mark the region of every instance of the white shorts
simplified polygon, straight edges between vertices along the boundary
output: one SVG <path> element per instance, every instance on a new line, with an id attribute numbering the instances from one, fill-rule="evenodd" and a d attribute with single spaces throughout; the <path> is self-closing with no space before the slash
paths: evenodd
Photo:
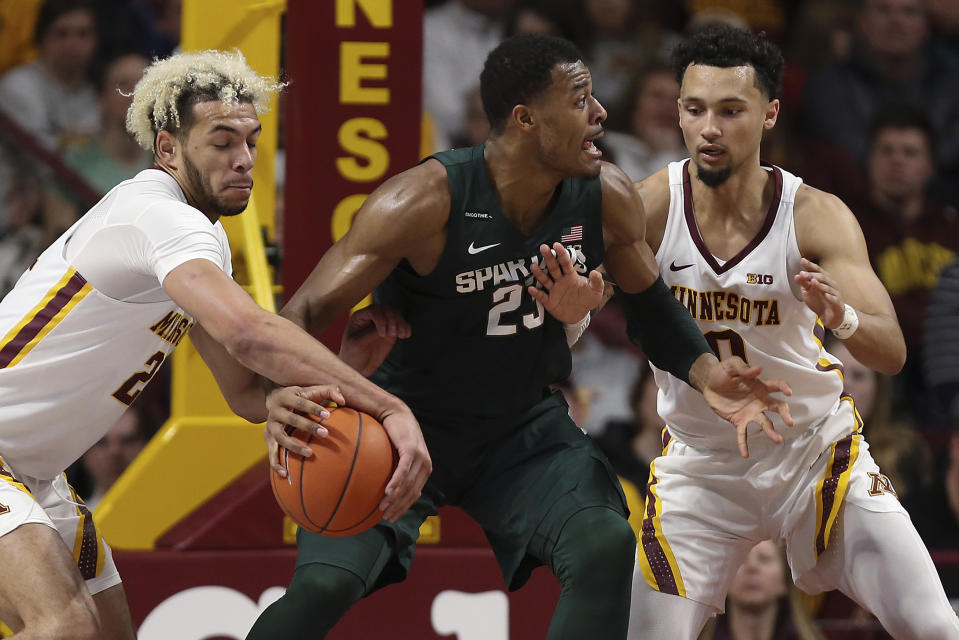
<path id="1" fill-rule="evenodd" d="M 823 590 L 815 584 L 804 584 L 802 578 L 815 566 L 828 545 L 846 500 L 873 512 L 905 512 L 887 478 L 879 471 L 859 430 L 860 422 L 851 401 L 844 401 L 818 425 L 777 446 L 760 433 L 749 440 L 750 457 L 744 460 L 736 450 L 700 449 L 672 440 L 651 466 L 638 560 L 645 579 L 653 589 L 686 597 L 722 611 L 729 584 L 754 543 L 767 539 L 786 545 L 788 562 L 795 582 L 812 593 Z M 837 440 L 824 446 L 822 433 L 843 434 Z"/>
<path id="2" fill-rule="evenodd" d="M 0 461 L 0 537 L 25 524 L 32 523 L 44 524 L 56 530 L 76 560 L 78 568 L 91 594 L 95 594 L 121 582 L 110 549 L 95 527 L 92 514 L 66 481 L 65 475 L 61 474 L 53 480 L 39 480 L 27 477 L 14 476 Z"/>

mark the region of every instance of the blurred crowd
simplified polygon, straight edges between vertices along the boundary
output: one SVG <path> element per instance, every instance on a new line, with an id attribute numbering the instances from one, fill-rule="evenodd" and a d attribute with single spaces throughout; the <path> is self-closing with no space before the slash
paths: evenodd
<path id="1" fill-rule="evenodd" d="M 423 101 L 438 149 L 482 143 L 489 131 L 478 92 L 478 76 L 487 53 L 507 35 L 529 32 L 556 34 L 577 43 L 593 76 L 594 92 L 607 109 L 606 135 L 598 142 L 606 156 L 636 181 L 687 155 L 679 129 L 676 102 L 680 89 L 669 63 L 670 48 L 686 35 L 716 21 L 761 32 L 784 49 L 787 65 L 779 122 L 764 141 L 763 158 L 842 198 L 859 218 L 873 266 L 894 300 L 910 353 L 904 371 L 891 379 L 859 366 L 839 343 L 831 346 L 845 363 L 847 383 L 863 416 L 873 452 L 932 550 L 959 548 L 959 186 L 959 0 L 425 0 Z M 152 163 L 123 129 L 129 94 L 151 58 L 169 55 L 179 45 L 181 0 L 18 0 L 0 3 L 0 294 L 5 293 L 45 246 L 111 187 Z M 623 478 L 642 494 L 650 462 L 662 450 L 661 423 L 655 409 L 657 392 L 642 355 L 625 340 L 624 321 L 614 299 L 598 316 L 574 351 L 574 376 L 565 387 L 580 425 L 604 446 Z M 950 597 L 959 598 L 959 569 L 944 572 Z"/>

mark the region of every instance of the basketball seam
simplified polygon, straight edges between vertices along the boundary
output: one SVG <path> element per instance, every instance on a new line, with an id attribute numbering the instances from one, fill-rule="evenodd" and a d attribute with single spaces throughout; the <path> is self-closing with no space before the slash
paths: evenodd
<path id="1" fill-rule="evenodd" d="M 332 510 L 328 519 L 325 524 L 321 527 L 322 531 L 330 531 L 329 526 L 343 501 L 354 471 L 362 440 L 363 424 L 363 414 L 355 411 L 357 418 L 357 429 L 355 446 L 349 470 L 337 501 Z"/>
<path id="2" fill-rule="evenodd" d="M 301 461 L 299 473 L 299 479 L 298 486 L 302 513 L 306 519 L 312 526 L 316 527 L 320 526 L 312 519 L 308 510 L 303 493 L 303 489 L 304 485 L 303 478 L 305 471 L 305 464 L 306 460 L 305 456 Z M 311 433 L 305 444 L 309 446 L 314 438 L 314 434 Z"/>
<path id="3" fill-rule="evenodd" d="M 328 528 L 324 530 L 331 533 L 339 533 L 344 531 L 348 531 L 365 522 L 380 509 L 377 504 L 372 510 L 356 523 L 348 527 L 343 528 L 339 529 L 330 529 Z"/>

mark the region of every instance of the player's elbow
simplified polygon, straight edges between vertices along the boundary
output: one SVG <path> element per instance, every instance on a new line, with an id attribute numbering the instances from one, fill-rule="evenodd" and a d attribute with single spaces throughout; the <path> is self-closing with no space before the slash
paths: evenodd
<path id="1" fill-rule="evenodd" d="M 249 394 L 229 394 L 225 393 L 224 396 L 231 411 L 236 415 L 252 423 L 257 424 L 265 422 L 267 418 L 267 413 L 262 394 L 258 395 L 258 401 L 251 399 Z"/>
<path id="2" fill-rule="evenodd" d="M 907 351 L 905 345 L 903 344 L 900 349 L 897 349 L 887 357 L 888 368 L 879 369 L 881 373 L 889 375 L 895 375 L 899 373 L 905 365 L 907 357 Z"/>
<path id="3" fill-rule="evenodd" d="M 269 326 L 272 314 L 265 312 L 259 313 L 238 315 L 232 318 L 220 333 L 218 340 L 234 359 L 248 367 L 255 360 L 257 355 L 269 349 L 270 344 L 269 335 L 271 334 Z"/>
<path id="4" fill-rule="evenodd" d="M 872 368 L 883 374 L 890 375 L 895 375 L 899 373 L 905 365 L 907 357 L 907 349 L 904 340 L 900 334 L 899 339 L 888 345 L 885 348 L 876 350 L 877 355 L 876 362 L 871 364 Z"/>

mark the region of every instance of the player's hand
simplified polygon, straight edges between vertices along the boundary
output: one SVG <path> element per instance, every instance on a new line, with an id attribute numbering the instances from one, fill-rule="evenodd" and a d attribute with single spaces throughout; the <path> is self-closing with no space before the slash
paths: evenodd
<path id="1" fill-rule="evenodd" d="M 771 441 L 781 443 L 783 438 L 775 429 L 766 411 L 775 411 L 788 426 L 793 426 L 793 421 L 786 403 L 769 395 L 778 392 L 788 396 L 792 393 L 788 384 L 780 380 L 763 380 L 759 378 L 761 367 L 748 367 L 740 357 L 731 357 L 716 363 L 709 372 L 702 394 L 712 410 L 736 427 L 739 449 L 742 456 L 748 459 L 747 428 L 748 424 L 757 424 Z"/>
<path id="2" fill-rule="evenodd" d="M 384 519 L 394 522 L 407 511 L 419 497 L 432 469 L 432 462 L 419 425 L 410 411 L 404 405 L 403 409 L 391 412 L 380 418 L 398 454 L 397 467 L 386 488 L 384 498 L 378 507 L 384 512 Z"/>
<path id="3" fill-rule="evenodd" d="M 339 353 L 341 359 L 366 377 L 372 375 L 387 356 L 397 339 L 411 337 L 411 327 L 398 311 L 386 305 L 370 305 L 352 314 L 344 332 Z"/>
<path id="4" fill-rule="evenodd" d="M 532 265 L 531 270 L 539 286 L 528 286 L 528 293 L 536 300 L 555 318 L 566 324 L 576 324 L 603 301 L 605 285 L 601 274 L 593 269 L 586 278 L 575 271 L 574 265 L 565 247 L 559 243 L 554 243 L 552 251 L 545 243 L 539 246 L 545 270 L 538 265 Z"/>
<path id="5" fill-rule="evenodd" d="M 826 328 L 830 329 L 838 327 L 842 322 L 844 317 L 845 305 L 832 277 L 818 265 L 802 257 L 801 264 L 803 270 L 794 276 L 795 281 L 800 287 L 804 303 L 819 316 Z"/>
<path id="6" fill-rule="evenodd" d="M 281 463 L 280 447 L 306 457 L 312 456 L 312 450 L 301 441 L 292 437 L 293 430 L 299 430 L 313 434 L 319 437 L 328 437 L 328 430 L 316 421 L 307 416 L 312 415 L 321 420 L 329 418 L 331 413 L 320 403 L 334 402 L 340 405 L 345 405 L 345 399 L 335 385 L 319 385 L 306 387 L 278 387 L 267 395 L 266 401 L 268 416 L 264 430 L 264 438 L 267 444 L 269 461 L 272 470 L 282 477 L 286 477 L 286 469 Z"/>

